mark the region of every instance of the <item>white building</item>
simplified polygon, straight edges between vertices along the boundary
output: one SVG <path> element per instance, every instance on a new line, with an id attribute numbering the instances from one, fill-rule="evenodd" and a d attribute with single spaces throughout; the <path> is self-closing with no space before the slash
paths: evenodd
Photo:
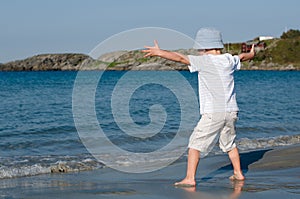
<path id="1" fill-rule="evenodd" d="M 274 39 L 274 37 L 270 36 L 259 36 L 259 41 L 270 40 L 270 39 Z"/>

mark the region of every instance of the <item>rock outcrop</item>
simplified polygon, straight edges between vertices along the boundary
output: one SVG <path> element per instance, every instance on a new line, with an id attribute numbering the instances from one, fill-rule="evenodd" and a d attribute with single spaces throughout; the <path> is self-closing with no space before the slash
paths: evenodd
<path id="1" fill-rule="evenodd" d="M 58 70 L 78 70 L 84 60 L 89 59 L 89 56 L 82 54 L 73 54 L 70 53 L 66 54 L 44 54 L 38 55 L 22 60 L 15 61 L 0 65 L 0 70 L 3 71 L 37 71 Z"/>
<path id="2" fill-rule="evenodd" d="M 0 64 L 0 71 L 67 71 L 90 70 L 188 70 L 187 66 L 182 64 L 160 58 L 155 57 L 147 58 L 143 58 L 144 54 L 139 51 L 116 51 L 118 52 L 113 52 L 102 55 L 97 59 L 94 59 L 87 55 L 81 54 L 43 54 L 34 56 L 23 60 L 19 60 L 11 62 L 4 64 Z M 184 53 L 188 53 L 190 50 L 181 50 L 180 52 Z"/>

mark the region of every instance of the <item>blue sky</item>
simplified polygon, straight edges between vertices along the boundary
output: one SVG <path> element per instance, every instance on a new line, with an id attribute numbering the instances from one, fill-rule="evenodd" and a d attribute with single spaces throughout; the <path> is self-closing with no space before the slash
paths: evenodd
<path id="1" fill-rule="evenodd" d="M 288 0 L 282 1 L 278 0 L 268 1 L 255 0 L 249 1 L 227 0 L 228 1 L 176 0 L 98 0 L 53 0 L 49 1 L 43 0 L 0 0 L 0 63 L 21 59 L 43 53 L 83 53 L 87 54 L 98 44 L 109 37 L 120 32 L 135 28 L 148 27 L 159 27 L 172 29 L 183 33 L 193 38 L 200 27 L 215 27 L 222 31 L 224 42 L 238 42 L 248 40 L 260 35 L 267 35 L 279 37 L 285 29 L 300 29 L 300 0 Z"/>

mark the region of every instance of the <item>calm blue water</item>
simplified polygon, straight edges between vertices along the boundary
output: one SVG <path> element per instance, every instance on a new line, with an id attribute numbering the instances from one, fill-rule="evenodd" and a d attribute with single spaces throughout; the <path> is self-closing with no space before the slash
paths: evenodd
<path id="1" fill-rule="evenodd" d="M 49 168 L 63 163 L 76 170 L 83 170 L 89 168 L 100 168 L 102 164 L 94 160 L 81 142 L 74 124 L 72 109 L 72 96 L 74 84 L 77 72 L 0 72 L 0 79 L 0 173 L 0 178 L 31 175 L 49 172 Z M 237 126 L 238 135 L 237 141 L 241 150 L 247 150 L 300 143 L 300 113 L 299 109 L 300 103 L 300 72 L 258 71 L 238 71 L 236 75 L 237 94 L 240 111 Z M 159 104 L 164 107 L 167 114 L 165 124 L 159 133 L 150 138 L 144 139 L 130 136 L 123 132 L 114 120 L 111 108 L 111 96 L 117 83 L 126 72 L 105 72 L 100 81 L 95 96 L 97 118 L 101 127 L 112 142 L 125 150 L 137 152 L 150 152 L 158 149 L 169 143 L 177 132 L 181 118 L 180 104 L 175 94 L 165 87 L 158 84 L 143 85 L 133 93 L 129 102 L 129 112 L 132 119 L 137 125 L 147 125 L 151 123 L 151 119 L 149 115 L 149 109 L 152 105 Z M 134 75 L 144 78 L 154 76 L 162 78 L 169 78 L 171 72 L 141 72 L 135 71 Z M 179 72 L 189 81 L 197 96 L 197 75 L 186 72 Z M 190 132 L 199 119 L 199 114 L 191 119 L 191 126 L 185 131 Z M 176 79 L 170 78 L 170 83 L 177 87 L 181 86 Z M 87 76 L 94 72 L 86 72 Z"/>

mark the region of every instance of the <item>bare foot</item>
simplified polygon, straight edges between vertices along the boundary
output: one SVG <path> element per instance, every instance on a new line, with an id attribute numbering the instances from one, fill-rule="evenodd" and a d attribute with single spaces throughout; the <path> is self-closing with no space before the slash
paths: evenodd
<path id="1" fill-rule="evenodd" d="M 233 181 L 236 180 L 240 181 L 244 181 L 245 179 L 245 177 L 241 174 L 235 174 L 229 177 L 229 179 Z"/>
<path id="2" fill-rule="evenodd" d="M 184 178 L 186 179 L 181 180 L 183 181 L 177 182 L 173 185 L 175 186 L 182 187 L 195 187 L 196 185 L 196 184 L 195 180 L 191 180 Z"/>

